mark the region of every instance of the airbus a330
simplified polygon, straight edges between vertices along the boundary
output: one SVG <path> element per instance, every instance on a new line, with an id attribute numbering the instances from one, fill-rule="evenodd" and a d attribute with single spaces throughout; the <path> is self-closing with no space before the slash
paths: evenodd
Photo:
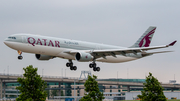
<path id="1" fill-rule="evenodd" d="M 68 62 L 66 64 L 67 67 L 70 67 L 70 70 L 77 70 L 77 67 L 73 65 L 72 59 L 81 62 L 86 62 L 93 61 L 89 65 L 90 68 L 93 68 L 94 71 L 100 71 L 100 67 L 97 66 L 96 61 L 111 63 L 118 63 L 130 61 L 138 59 L 158 53 L 162 53 L 169 52 L 171 51 L 150 52 L 146 52 L 149 50 L 164 48 L 171 46 L 172 46 L 177 42 L 175 41 L 167 45 L 157 46 L 150 46 L 151 41 L 156 29 L 156 27 L 150 26 L 144 33 L 136 42 L 135 44 L 130 47 L 124 47 L 109 45 L 95 43 L 80 41 L 61 38 L 50 37 L 37 35 L 29 34 L 14 34 L 5 39 L 4 43 L 9 47 L 15 50 L 17 50 L 18 54 L 19 54 L 18 59 L 23 59 L 22 54 L 22 52 L 31 53 L 35 54 L 35 57 L 39 60 L 48 60 L 57 57 L 65 59 L 68 59 Z"/>

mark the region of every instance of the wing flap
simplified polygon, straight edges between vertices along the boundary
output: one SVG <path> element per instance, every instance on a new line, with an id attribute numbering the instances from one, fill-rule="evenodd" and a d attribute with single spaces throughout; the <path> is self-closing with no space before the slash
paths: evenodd
<path id="1" fill-rule="evenodd" d="M 147 52 L 149 53 L 145 52 L 147 53 L 142 53 L 143 55 L 154 54 L 163 53 L 172 52 L 174 51 L 161 51 L 159 52 Z"/>

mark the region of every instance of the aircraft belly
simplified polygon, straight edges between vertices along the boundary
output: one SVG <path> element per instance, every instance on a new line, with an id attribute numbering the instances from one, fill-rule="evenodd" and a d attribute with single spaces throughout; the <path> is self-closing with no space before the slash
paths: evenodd
<path id="1" fill-rule="evenodd" d="M 122 55 L 116 55 L 116 57 L 113 57 L 113 56 L 106 56 L 106 59 L 102 58 L 97 59 L 97 61 L 100 61 L 100 62 L 107 62 L 107 63 L 121 63 L 121 62 L 128 62 L 129 61 L 135 60 L 140 58 L 136 58 L 136 57 L 126 57 L 126 56 L 122 56 Z M 117 57 L 117 58 L 116 58 Z"/>
<path id="2" fill-rule="evenodd" d="M 62 52 L 56 55 L 56 56 L 60 58 L 66 59 L 70 59 L 75 60 L 75 55 L 70 54 Z"/>

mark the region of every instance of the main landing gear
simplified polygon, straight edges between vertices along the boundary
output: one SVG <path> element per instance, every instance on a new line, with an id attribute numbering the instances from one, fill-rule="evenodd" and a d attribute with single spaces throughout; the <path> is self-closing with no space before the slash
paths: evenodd
<path id="1" fill-rule="evenodd" d="M 76 71 L 77 69 L 77 67 L 75 66 L 73 66 L 73 64 L 72 60 L 69 60 L 68 64 L 67 62 L 66 65 L 68 68 L 69 66 L 71 71 L 72 70 Z M 89 67 L 94 69 L 92 70 L 95 71 L 99 72 L 100 71 L 100 67 L 96 67 L 96 63 L 94 62 L 92 63 L 91 64 L 90 62 Z"/>
<path id="2" fill-rule="evenodd" d="M 75 66 L 73 66 L 73 64 L 72 60 L 69 60 L 68 64 L 67 62 L 66 65 L 68 68 L 69 66 L 71 71 L 72 70 L 76 71 L 77 69 L 77 67 Z"/>
<path id="3" fill-rule="evenodd" d="M 24 58 L 20 55 L 23 53 L 19 50 L 18 51 L 18 55 L 19 53 L 18 59 L 21 60 Z"/>
<path id="4" fill-rule="evenodd" d="M 91 64 L 90 62 L 89 67 L 94 69 L 92 70 L 95 71 L 99 72 L 100 71 L 100 67 L 96 67 L 96 63 L 94 62 L 92 63 Z"/>

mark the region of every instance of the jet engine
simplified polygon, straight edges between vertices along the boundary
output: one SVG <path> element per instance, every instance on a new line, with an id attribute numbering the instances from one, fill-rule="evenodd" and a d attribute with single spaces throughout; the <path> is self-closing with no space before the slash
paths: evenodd
<path id="1" fill-rule="evenodd" d="M 47 55 L 35 54 L 35 57 L 39 60 L 46 60 L 53 59 L 55 57 Z"/>
<path id="2" fill-rule="evenodd" d="M 90 53 L 81 52 L 77 52 L 79 53 L 76 53 L 75 57 L 77 61 L 86 62 L 90 61 L 94 58 L 93 57 Z"/>

